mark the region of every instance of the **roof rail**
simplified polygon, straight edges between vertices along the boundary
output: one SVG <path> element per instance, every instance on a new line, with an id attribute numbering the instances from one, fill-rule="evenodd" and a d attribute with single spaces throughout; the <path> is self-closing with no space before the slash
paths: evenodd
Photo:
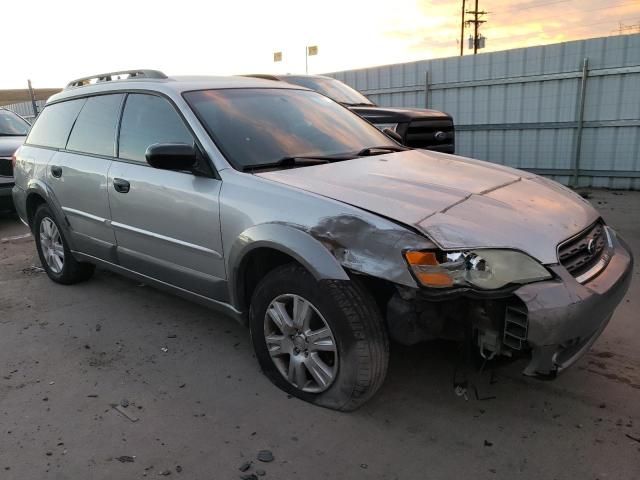
<path id="1" fill-rule="evenodd" d="M 93 75 L 76 79 L 68 83 L 65 88 L 79 87 L 95 83 L 107 82 L 108 81 L 119 80 L 119 76 L 127 75 L 127 79 L 136 78 L 161 79 L 166 79 L 168 78 L 163 72 L 156 70 L 139 69 L 135 70 L 127 70 Z"/>

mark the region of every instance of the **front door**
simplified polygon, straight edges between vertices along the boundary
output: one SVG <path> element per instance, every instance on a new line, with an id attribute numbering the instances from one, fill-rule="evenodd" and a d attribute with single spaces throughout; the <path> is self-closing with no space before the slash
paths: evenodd
<path id="1" fill-rule="evenodd" d="M 148 146 L 157 143 L 194 143 L 193 135 L 171 103 L 163 97 L 150 94 L 129 94 L 125 102 L 119 136 L 118 157 L 111 166 L 108 180 L 112 225 L 116 234 L 118 259 L 121 266 L 163 282 L 213 299 L 225 300 L 225 270 L 222 251 L 219 215 L 219 197 L 221 182 L 214 178 L 195 175 L 191 173 L 156 169 L 146 164 L 145 153 Z"/>

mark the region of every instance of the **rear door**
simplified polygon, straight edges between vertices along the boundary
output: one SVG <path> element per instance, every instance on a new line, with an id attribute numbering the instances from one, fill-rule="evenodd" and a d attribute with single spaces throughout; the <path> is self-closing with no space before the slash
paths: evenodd
<path id="1" fill-rule="evenodd" d="M 69 223 L 74 236 L 75 247 L 82 252 L 111 262 L 115 261 L 115 235 L 109 223 L 110 217 L 107 188 L 107 176 L 115 151 L 116 131 L 124 94 L 108 94 L 69 101 L 49 106 L 42 112 L 52 118 L 40 118 L 35 126 L 48 126 L 48 133 L 59 143 L 65 142 L 60 146 L 52 145 L 61 149 L 50 159 L 46 173 L 47 179 Z M 37 131 L 30 138 L 39 136 Z"/>
<path id="2" fill-rule="evenodd" d="M 148 146 L 157 143 L 195 143 L 194 136 L 172 104 L 161 95 L 128 94 L 121 120 L 118 157 L 111 167 L 108 180 L 112 222 L 116 237 L 119 262 L 124 267 L 177 287 L 217 300 L 225 300 L 226 292 L 224 285 L 225 274 L 222 250 L 219 217 L 219 196 L 221 182 L 215 178 L 195 175 L 191 173 L 156 169 L 148 165 L 145 159 L 145 152 Z"/>

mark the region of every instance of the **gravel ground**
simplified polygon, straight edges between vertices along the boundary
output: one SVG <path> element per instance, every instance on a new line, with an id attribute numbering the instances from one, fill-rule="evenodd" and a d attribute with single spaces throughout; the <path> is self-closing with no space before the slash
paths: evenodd
<path id="1" fill-rule="evenodd" d="M 478 388 L 478 397 L 471 388 L 467 399 L 456 396 L 452 387 L 456 350 L 451 345 L 435 343 L 409 348 L 393 345 L 388 379 L 379 394 L 358 412 L 343 414 L 315 407 L 281 393 L 260 374 L 245 328 L 208 310 L 102 270 L 88 283 L 69 287 L 53 284 L 39 269 L 32 238 L 14 238 L 28 232 L 14 217 L 1 217 L 0 234 L 0 246 L 0 479 L 133 479 L 137 478 L 236 479 L 261 471 L 267 479 L 452 479 L 639 479 L 640 468 L 640 280 L 638 264 L 629 293 L 601 338 L 580 362 L 552 383 L 521 377 L 517 364 L 497 369 L 492 383 L 489 374 L 469 373 L 469 381 Z M 591 200 L 609 223 L 623 235 L 636 253 L 640 251 L 640 192 L 591 192 Z M 272 451 L 273 462 L 261 462 L 256 458 L 261 450 Z M 250 461 L 246 472 L 238 469 Z"/>

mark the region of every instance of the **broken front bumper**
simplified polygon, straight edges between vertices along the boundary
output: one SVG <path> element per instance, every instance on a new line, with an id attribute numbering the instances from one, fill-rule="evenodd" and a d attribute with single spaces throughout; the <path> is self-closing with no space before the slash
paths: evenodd
<path id="1" fill-rule="evenodd" d="M 581 284 L 561 266 L 551 267 L 558 279 L 525 285 L 514 292 L 524 303 L 527 309 L 527 343 L 531 347 L 532 357 L 530 362 L 523 373 L 527 375 L 540 376 L 552 376 L 570 366 L 584 354 L 600 335 L 608 323 L 615 309 L 624 297 L 631 281 L 633 266 L 633 258 L 629 249 L 613 230 L 607 227 L 610 241 L 609 250 L 610 260 L 606 267 L 593 279 Z"/>

